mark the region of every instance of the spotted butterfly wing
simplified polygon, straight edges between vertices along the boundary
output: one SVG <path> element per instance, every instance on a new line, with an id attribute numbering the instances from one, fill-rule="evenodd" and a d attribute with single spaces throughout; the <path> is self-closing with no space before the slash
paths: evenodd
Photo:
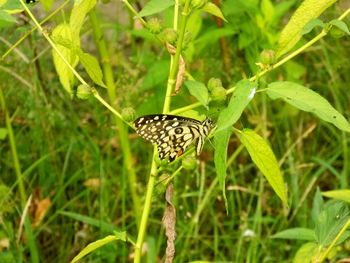
<path id="1" fill-rule="evenodd" d="M 196 140 L 196 151 L 198 156 L 203 148 L 204 140 L 208 135 L 212 127 L 211 125 L 211 121 L 208 117 L 202 122 L 194 119 L 172 115 L 165 115 L 161 114 L 159 115 L 148 115 L 140 117 L 133 122 L 135 126 L 138 134 L 147 140 L 150 141 L 158 146 L 159 157 L 161 160 L 166 159 L 169 155 L 169 162 L 173 161 L 178 157 Z"/>

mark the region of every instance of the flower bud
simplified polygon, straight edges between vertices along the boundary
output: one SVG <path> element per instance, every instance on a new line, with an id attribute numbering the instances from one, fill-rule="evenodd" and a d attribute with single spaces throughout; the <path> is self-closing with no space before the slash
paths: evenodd
<path id="1" fill-rule="evenodd" d="M 265 65 L 270 65 L 274 63 L 276 58 L 275 55 L 275 51 L 273 50 L 263 50 L 260 55 L 260 59 L 262 64 Z"/>
<path id="2" fill-rule="evenodd" d="M 124 120 L 128 122 L 130 122 L 134 120 L 136 115 L 136 114 L 135 110 L 131 107 L 127 107 L 122 109 L 122 114 L 121 114 Z"/>
<path id="3" fill-rule="evenodd" d="M 83 99 L 84 100 L 89 98 L 92 92 L 91 91 L 91 87 L 87 85 L 83 84 L 79 85 L 77 89 L 77 93 L 76 94 L 79 99 Z"/>
<path id="4" fill-rule="evenodd" d="M 183 158 L 182 163 L 183 168 L 187 170 L 194 170 L 197 166 L 197 162 L 196 158 L 191 155 L 187 155 L 187 156 Z"/>
<path id="5" fill-rule="evenodd" d="M 226 102 L 226 97 L 227 97 L 226 93 L 226 89 L 222 87 L 214 87 L 214 88 L 211 93 L 211 97 L 212 101 L 217 102 L 223 103 Z"/>
<path id="6" fill-rule="evenodd" d="M 164 29 L 164 30 L 162 34 L 164 40 L 169 43 L 173 45 L 176 43 L 177 37 L 178 36 L 177 31 L 176 31 L 172 28 L 168 28 Z"/>
<path id="7" fill-rule="evenodd" d="M 207 84 L 207 87 L 210 92 L 212 92 L 215 87 L 222 87 L 222 83 L 220 79 L 218 78 L 210 78 Z"/>
<path id="8" fill-rule="evenodd" d="M 148 27 L 151 33 L 157 34 L 160 33 L 163 27 L 163 26 L 160 20 L 156 18 L 151 18 L 148 22 Z"/>
<path id="9" fill-rule="evenodd" d="M 332 38 L 337 39 L 343 37 L 345 35 L 344 31 L 343 31 L 337 27 L 333 26 L 330 31 L 330 35 Z"/>
<path id="10" fill-rule="evenodd" d="M 193 9 L 200 9 L 202 8 L 207 4 L 208 0 L 191 0 L 191 3 L 190 4 Z"/>

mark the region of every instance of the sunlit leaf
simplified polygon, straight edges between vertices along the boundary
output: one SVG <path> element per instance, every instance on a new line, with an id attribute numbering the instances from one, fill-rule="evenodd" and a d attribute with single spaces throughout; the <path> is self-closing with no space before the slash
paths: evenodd
<path id="1" fill-rule="evenodd" d="M 71 263 L 77 262 L 78 260 L 82 258 L 86 255 L 95 250 L 113 241 L 120 240 L 125 242 L 126 240 L 126 232 L 119 232 L 118 235 L 110 235 L 104 238 L 91 243 L 84 248 L 79 254 L 72 259 Z"/>
<path id="2" fill-rule="evenodd" d="M 350 132 L 350 125 L 348 121 L 335 109 L 332 106 L 327 100 L 315 92 L 310 89 L 296 83 L 290 82 L 284 81 L 286 82 L 275 82 L 268 85 L 267 92 L 268 96 L 272 99 L 276 99 L 280 98 L 297 108 L 301 110 L 314 113 L 318 117 L 323 120 L 331 123 L 340 129 L 344 131 Z"/>
<path id="3" fill-rule="evenodd" d="M 284 203 L 287 203 L 286 192 L 282 175 L 281 174 L 278 163 L 274 154 L 269 146 L 262 137 L 257 134 L 253 130 L 245 129 L 240 134 L 240 139 L 242 143 L 248 151 L 253 161 L 266 178 L 267 180 L 274 190 Z"/>
<path id="4" fill-rule="evenodd" d="M 314 255 L 315 255 L 316 252 L 317 254 L 318 248 L 317 244 L 313 242 L 309 242 L 302 245 L 298 250 L 293 260 L 293 263 L 311 263 Z"/>
<path id="5" fill-rule="evenodd" d="M 322 192 L 322 195 L 326 197 L 336 199 L 345 201 L 350 203 L 350 190 L 348 189 L 343 189 L 345 190 L 340 190 L 326 191 Z"/>
<path id="6" fill-rule="evenodd" d="M 162 11 L 175 4 L 175 1 L 173 0 L 150 0 L 150 2 L 149 0 L 140 12 L 139 12 L 137 16 L 139 17 L 143 17 L 158 13 Z"/>
<path id="7" fill-rule="evenodd" d="M 294 47 L 296 43 L 300 40 L 302 30 L 307 23 L 312 19 L 316 18 L 325 10 L 337 0 L 305 0 L 295 12 L 291 18 L 288 23 L 284 28 L 281 33 L 278 45 L 276 56 L 277 58 L 281 56 L 287 52 Z"/>
<path id="8" fill-rule="evenodd" d="M 79 0 L 81 1 L 76 1 L 74 2 L 74 6 L 71 13 L 70 20 L 70 25 L 72 37 L 72 42 L 74 46 L 79 46 L 80 42 L 79 40 L 81 27 L 84 23 L 84 20 L 89 11 L 96 5 L 97 0 Z"/>
<path id="9" fill-rule="evenodd" d="M 59 77 L 61 83 L 65 90 L 72 95 L 72 91 L 71 88 L 74 80 L 74 76 L 71 70 L 53 48 L 52 52 L 54 64 Z M 56 39 L 65 39 L 65 41 L 71 42 L 72 38 L 71 37 L 70 25 L 63 23 L 56 26 L 52 33 L 52 39 L 58 38 Z M 67 61 L 73 68 L 77 65 L 78 61 L 78 56 L 74 54 L 74 52 L 66 47 L 57 43 L 56 42 L 59 52 L 64 56 Z"/>

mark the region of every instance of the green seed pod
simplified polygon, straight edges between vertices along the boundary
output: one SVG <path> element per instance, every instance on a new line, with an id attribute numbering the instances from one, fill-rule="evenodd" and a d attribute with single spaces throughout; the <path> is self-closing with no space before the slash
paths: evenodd
<path id="1" fill-rule="evenodd" d="M 211 97 L 212 101 L 217 102 L 223 103 L 226 102 L 227 95 L 226 94 L 226 89 L 222 87 L 214 87 L 214 88 L 211 93 Z"/>
<path id="2" fill-rule="evenodd" d="M 190 4 L 193 9 L 200 9 L 204 7 L 208 2 L 208 0 L 191 0 L 191 3 Z"/>
<path id="3" fill-rule="evenodd" d="M 222 83 L 220 79 L 218 78 L 210 78 L 207 84 L 207 87 L 210 92 L 212 92 L 215 87 L 222 87 Z"/>
<path id="4" fill-rule="evenodd" d="M 77 89 L 77 93 L 76 94 L 79 99 L 83 99 L 84 100 L 89 98 L 92 92 L 91 91 L 91 87 L 87 85 L 82 84 L 80 85 L 79 85 Z"/>
<path id="5" fill-rule="evenodd" d="M 134 120 L 136 116 L 136 112 L 135 112 L 134 108 L 130 107 L 127 107 L 122 109 L 122 115 L 123 119 L 127 121 L 128 122 L 130 122 Z"/>
<path id="6" fill-rule="evenodd" d="M 196 158 L 191 155 L 189 155 L 185 157 L 182 161 L 182 166 L 185 168 L 183 169 L 189 170 L 193 170 L 197 167 L 197 163 Z"/>
<path id="7" fill-rule="evenodd" d="M 330 36 L 335 39 L 338 39 L 344 36 L 345 35 L 344 31 L 343 31 L 337 27 L 333 26 L 330 31 Z"/>
<path id="8" fill-rule="evenodd" d="M 178 36 L 177 30 L 176 32 L 173 28 L 167 28 L 163 30 L 162 35 L 164 40 L 169 43 L 173 45 L 175 44 Z"/>
<path id="9" fill-rule="evenodd" d="M 263 65 L 270 65 L 274 63 L 276 58 L 275 55 L 275 51 L 273 50 L 263 50 L 260 55 L 260 60 Z"/>
<path id="10" fill-rule="evenodd" d="M 160 20 L 156 18 L 151 18 L 148 22 L 148 27 L 151 33 L 157 34 L 161 32 L 163 28 L 163 26 Z"/>

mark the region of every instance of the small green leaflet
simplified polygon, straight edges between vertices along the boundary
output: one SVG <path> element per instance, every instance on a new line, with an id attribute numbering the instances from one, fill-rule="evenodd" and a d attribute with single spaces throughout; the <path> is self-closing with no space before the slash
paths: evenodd
<path id="1" fill-rule="evenodd" d="M 267 92 L 268 96 L 272 99 L 276 99 L 281 98 L 286 102 L 301 110 L 314 113 L 318 117 L 323 120 L 331 123 L 341 130 L 345 131 L 350 132 L 350 125 L 348 121 L 335 109 L 332 106 L 328 101 L 317 93 L 303 86 L 296 83 L 286 81 L 284 82 L 275 82 L 268 85 Z"/>
<path id="2" fill-rule="evenodd" d="M 144 7 L 137 15 L 137 17 L 143 17 L 158 13 L 162 11 L 175 4 L 174 0 L 149 0 Z"/>
<path id="3" fill-rule="evenodd" d="M 326 197 L 335 199 L 342 200 L 346 202 L 350 203 L 350 189 L 344 189 L 342 190 L 338 190 L 326 191 L 322 192 L 322 195 Z"/>
<path id="4" fill-rule="evenodd" d="M 91 243 L 84 248 L 79 254 L 72 259 L 71 263 L 75 263 L 86 255 L 95 250 L 113 241 L 120 240 L 125 242 L 126 240 L 126 232 L 117 232 L 119 233 L 115 233 L 115 235 L 110 235 L 104 238 Z"/>
<path id="5" fill-rule="evenodd" d="M 296 254 L 293 259 L 293 262 L 291 263 L 311 263 L 313 259 L 314 255 L 324 253 L 322 252 L 326 249 L 320 249 L 316 243 L 312 242 L 308 242 L 308 243 L 303 244 L 298 250 Z"/>
<path id="6" fill-rule="evenodd" d="M 223 15 L 219 7 L 213 3 L 209 2 L 201 9 L 201 10 L 205 12 L 209 13 L 220 18 L 226 22 L 228 22 L 224 16 Z"/>
<path id="7" fill-rule="evenodd" d="M 324 28 L 325 26 L 325 24 L 322 20 L 318 19 L 313 19 L 309 21 L 303 28 L 300 34 L 303 35 L 307 34 L 312 31 L 315 27 L 319 27 Z"/>
<path id="8" fill-rule="evenodd" d="M 191 80 L 190 81 L 186 81 L 185 84 L 189 91 L 191 95 L 195 97 L 207 110 L 208 108 L 208 90 L 204 84 L 203 83 Z"/>
<path id="9" fill-rule="evenodd" d="M 221 112 L 218 119 L 217 128 L 216 132 L 218 132 L 232 126 L 240 117 L 246 107 L 254 96 L 257 86 L 257 84 L 246 79 L 243 79 L 237 83 L 234 91 L 230 100 L 228 107 Z"/>
<path id="10" fill-rule="evenodd" d="M 87 53 L 85 53 L 80 49 L 79 48 L 77 53 L 79 57 L 81 63 L 90 77 L 94 82 L 95 83 L 100 86 L 106 88 L 106 86 L 103 81 L 103 75 L 102 70 L 99 64 L 97 59 L 93 56 Z"/>
<path id="11" fill-rule="evenodd" d="M 290 228 L 277 233 L 272 236 L 271 237 L 271 238 L 282 239 L 289 239 L 302 240 L 315 241 L 315 233 L 313 229 L 303 228 Z"/>
<path id="12" fill-rule="evenodd" d="M 350 32 L 348 28 L 346 23 L 343 21 L 336 19 L 329 22 L 329 24 L 330 24 L 337 27 L 338 28 L 344 32 L 348 35 L 350 35 Z"/>
<path id="13" fill-rule="evenodd" d="M 269 183 L 280 198 L 283 202 L 287 204 L 286 190 L 285 189 L 283 178 L 280 171 L 278 163 L 274 154 L 269 146 L 264 139 L 252 130 L 248 129 L 244 129 L 240 134 L 240 140 L 245 147 L 248 151 L 253 161 L 266 178 Z"/>

